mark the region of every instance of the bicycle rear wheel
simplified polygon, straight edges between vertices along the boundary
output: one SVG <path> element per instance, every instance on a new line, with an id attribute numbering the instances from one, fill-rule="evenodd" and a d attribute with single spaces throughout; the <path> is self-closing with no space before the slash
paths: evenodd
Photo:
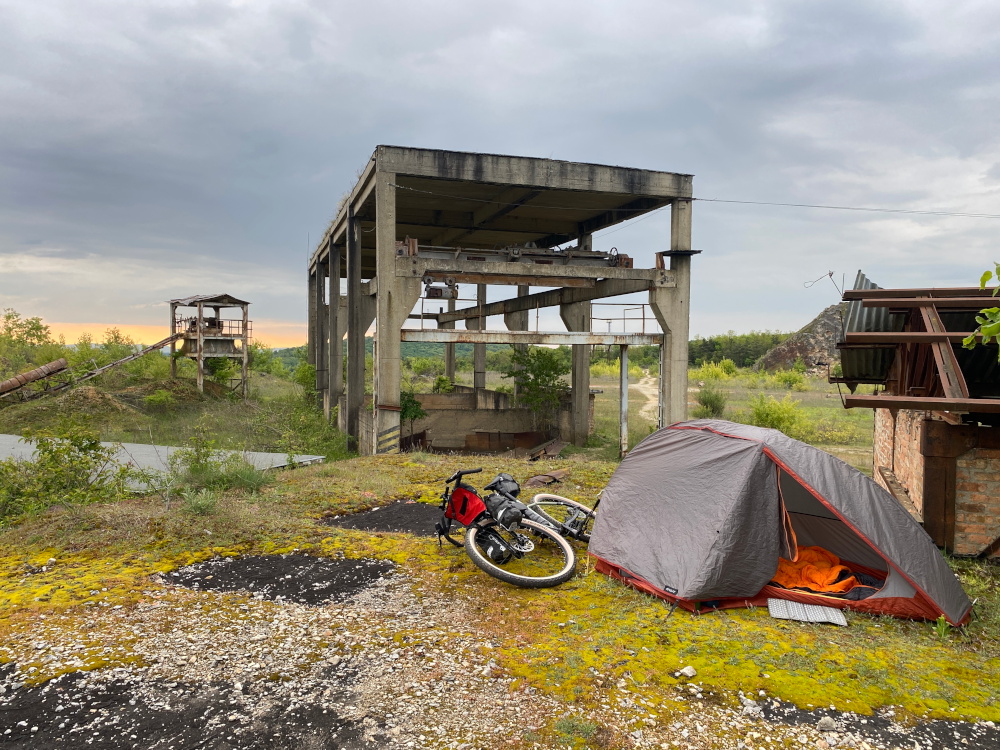
<path id="1" fill-rule="evenodd" d="M 493 577 L 520 587 L 533 588 L 553 587 L 570 579 L 575 571 L 575 554 L 570 544 L 556 532 L 541 524 L 524 519 L 516 530 L 530 538 L 534 548 L 519 557 L 513 556 L 505 562 L 495 562 L 487 551 L 496 548 L 496 534 L 506 543 L 513 541 L 515 536 L 494 521 L 481 525 L 474 525 L 466 530 L 465 541 L 466 552 L 475 565 Z"/>
<path id="2" fill-rule="evenodd" d="M 538 493 L 527 506 L 546 519 L 566 529 L 565 535 L 583 542 L 589 542 L 596 516 L 596 511 L 579 502 L 560 496 L 548 493 Z"/>

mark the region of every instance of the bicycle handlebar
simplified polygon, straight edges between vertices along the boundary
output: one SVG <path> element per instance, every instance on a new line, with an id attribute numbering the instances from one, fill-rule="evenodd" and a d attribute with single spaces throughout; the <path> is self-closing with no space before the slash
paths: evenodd
<path id="1" fill-rule="evenodd" d="M 483 468 L 479 468 L 470 470 L 460 470 L 458 471 L 446 480 L 445 479 L 446 484 L 450 483 L 454 481 L 460 480 L 463 476 L 482 472 Z"/>

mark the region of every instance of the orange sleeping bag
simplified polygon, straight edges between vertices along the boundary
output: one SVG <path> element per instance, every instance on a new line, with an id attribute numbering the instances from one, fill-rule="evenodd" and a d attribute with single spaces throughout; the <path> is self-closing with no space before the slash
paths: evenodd
<path id="1" fill-rule="evenodd" d="M 787 589 L 808 589 L 815 592 L 844 593 L 857 586 L 858 582 L 849 568 L 841 564 L 837 556 L 822 547 L 798 547 L 796 561 L 779 558 L 778 570 L 772 580 Z M 850 575 L 839 580 L 845 572 Z"/>

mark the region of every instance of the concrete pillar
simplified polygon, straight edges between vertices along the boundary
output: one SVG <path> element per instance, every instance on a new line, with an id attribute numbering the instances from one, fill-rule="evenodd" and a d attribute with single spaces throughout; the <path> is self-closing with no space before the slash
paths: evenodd
<path id="1" fill-rule="evenodd" d="M 628 450 L 628 390 L 629 386 L 628 379 L 628 345 L 620 345 L 620 448 L 619 457 L 624 458 Z"/>
<path id="2" fill-rule="evenodd" d="M 589 397 L 590 385 L 589 381 L 590 345 L 572 345 L 572 437 L 575 445 L 583 446 L 589 434 Z M 560 315 L 569 332 L 591 332 L 591 301 L 560 305 Z"/>
<path id="3" fill-rule="evenodd" d="M 317 320 L 316 297 L 316 289 L 317 279 L 315 270 L 310 269 L 308 277 L 308 314 L 307 337 L 307 362 L 312 365 L 316 365 L 316 347 L 317 335 L 316 326 Z"/>
<path id="4" fill-rule="evenodd" d="M 373 446 L 377 454 L 399 452 L 400 428 L 400 392 L 401 384 L 400 331 L 420 296 L 421 286 L 420 278 L 395 276 L 396 215 L 394 173 L 378 172 L 375 177 L 376 219 L 376 275 L 378 279 L 376 299 L 376 321 L 377 335 L 375 351 L 374 397 L 375 401 Z"/>
<path id="5" fill-rule="evenodd" d="M 316 312 L 315 329 L 316 333 L 314 350 L 315 362 L 315 389 L 322 394 L 327 389 L 328 345 L 328 301 L 326 291 L 328 266 L 321 262 L 317 262 L 315 292 L 315 308 Z"/>
<path id="6" fill-rule="evenodd" d="M 367 314 L 371 307 L 367 302 L 368 298 L 362 295 L 361 284 L 362 279 L 359 222 L 354 215 L 353 206 L 349 206 L 346 232 L 347 236 L 347 314 L 348 360 L 346 392 L 346 413 L 344 423 L 349 445 L 352 450 L 358 450 L 360 434 L 359 417 L 364 401 L 365 377 L 365 332 L 372 321 Z"/>
<path id="7" fill-rule="evenodd" d="M 649 299 L 651 306 L 664 333 L 664 341 L 660 361 L 659 426 L 662 427 L 687 418 L 688 361 L 691 255 L 672 255 L 669 264 L 677 285 L 673 288 L 654 288 L 650 290 Z M 682 252 L 691 250 L 691 199 L 675 199 L 671 211 L 671 251 Z"/>
<path id="8" fill-rule="evenodd" d="M 473 383 L 475 391 L 481 391 L 486 389 L 486 344 L 474 344 L 474 379 Z M 486 303 L 486 284 L 477 284 L 477 304 L 481 309 Z M 486 330 L 486 319 L 481 317 L 476 319 L 478 330 Z"/>
<path id="9" fill-rule="evenodd" d="M 197 371 L 196 381 L 199 392 L 204 392 L 204 308 L 202 302 L 197 302 L 197 334 L 196 332 L 197 355 L 196 359 Z"/>
<path id="10" fill-rule="evenodd" d="M 242 342 L 242 352 L 241 375 L 242 379 L 241 388 L 241 394 L 244 399 L 247 399 L 249 392 L 249 345 L 250 341 L 249 330 L 249 316 L 248 305 L 242 305 L 242 334 L 241 338 Z"/>
<path id="11" fill-rule="evenodd" d="M 504 320 L 507 329 L 511 331 L 528 331 L 530 311 L 524 310 L 510 313 L 505 313 Z M 529 293 L 529 286 L 525 285 L 518 285 L 517 290 L 517 297 L 526 297 Z M 515 351 L 523 352 L 527 351 L 528 346 L 524 344 L 514 344 Z M 518 394 L 518 388 L 516 382 L 514 384 L 514 397 L 517 398 Z"/>
<path id="12" fill-rule="evenodd" d="M 329 286 L 326 329 L 329 339 L 326 364 L 327 376 L 323 402 L 325 419 L 330 420 L 333 409 L 337 404 L 343 389 L 342 361 L 343 347 L 340 316 L 340 282 L 341 248 L 333 244 L 331 239 L 328 256 L 328 270 Z"/>
<path id="13" fill-rule="evenodd" d="M 176 354 L 176 340 L 170 342 L 170 375 L 171 379 L 175 379 L 177 374 Z M 171 337 L 177 333 L 176 308 L 176 304 L 170 303 L 170 327 Z"/>
<path id="14" fill-rule="evenodd" d="M 455 343 L 447 343 L 445 346 L 445 375 L 453 384 L 455 377 Z M 455 329 L 455 321 L 449 321 L 438 326 L 443 329 Z M 448 312 L 454 312 L 456 308 L 456 299 L 448 299 Z"/>

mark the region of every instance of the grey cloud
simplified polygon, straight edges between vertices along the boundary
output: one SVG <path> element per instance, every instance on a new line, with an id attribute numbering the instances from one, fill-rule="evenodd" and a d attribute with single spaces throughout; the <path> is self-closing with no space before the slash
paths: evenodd
<path id="1" fill-rule="evenodd" d="M 93 257 L 141 262 L 150 274 L 184 282 L 180 269 L 208 258 L 219 274 L 246 263 L 253 273 L 291 281 L 272 285 L 254 279 L 256 316 L 301 320 L 305 289 L 295 289 L 308 249 L 377 142 L 513 153 L 695 173 L 698 195 L 807 203 L 988 210 L 999 188 L 997 11 L 991 5 L 960 3 L 641 2 L 375 3 L 71 2 L 0 2 L 0 251 L 0 256 Z M 704 203 L 695 208 L 695 243 L 707 251 L 696 260 L 694 330 L 706 334 L 722 320 L 721 299 L 735 311 L 733 327 L 771 327 L 775 318 L 794 328 L 825 304 L 800 284 L 830 269 L 851 278 L 859 265 L 884 284 L 972 283 L 991 256 L 994 222 L 895 217 Z M 68 319 L 89 303 L 70 283 L 51 296 L 39 276 L 0 277 L 0 297 L 34 300 L 32 313 Z M 597 240 L 624 245 L 645 263 L 665 240 L 665 216 Z M 151 290 L 115 287 L 111 279 L 94 314 L 113 316 L 122 304 L 142 310 Z"/>

